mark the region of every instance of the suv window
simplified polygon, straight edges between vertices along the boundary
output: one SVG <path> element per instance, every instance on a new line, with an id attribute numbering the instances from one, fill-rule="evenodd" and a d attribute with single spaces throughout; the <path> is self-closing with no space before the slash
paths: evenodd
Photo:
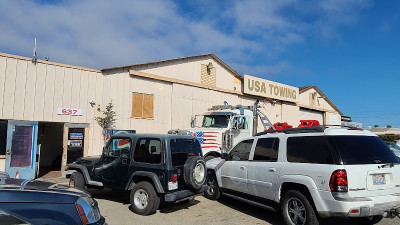
<path id="1" fill-rule="evenodd" d="M 396 163 L 398 163 L 398 159 L 385 143 L 378 137 L 374 136 L 327 136 L 331 144 L 337 152 L 343 164 L 347 165 L 364 164 Z"/>
<path id="2" fill-rule="evenodd" d="M 124 157 L 129 158 L 130 156 L 131 142 L 130 138 L 115 138 L 117 139 L 112 139 L 111 142 L 107 148 L 106 148 L 104 153 L 108 156 L 111 157 Z"/>
<path id="3" fill-rule="evenodd" d="M 287 162 L 305 163 L 326 164 L 334 164 L 333 156 L 332 155 L 328 141 L 326 136 L 304 136 L 300 137 L 289 137 L 287 140 Z"/>
<path id="4" fill-rule="evenodd" d="M 249 160 L 249 157 L 252 145 L 254 140 L 252 139 L 248 139 L 250 140 L 245 140 L 236 145 L 230 152 L 229 155 L 229 160 L 236 161 L 242 161 Z"/>
<path id="5" fill-rule="evenodd" d="M 279 140 L 279 138 L 259 138 L 257 141 L 253 158 L 253 161 L 263 161 L 276 162 L 278 158 Z"/>
<path id="6" fill-rule="evenodd" d="M 196 155 L 201 156 L 201 146 L 198 140 L 196 139 L 174 139 L 170 141 L 171 154 L 172 160 L 172 166 L 176 167 L 177 166 L 182 166 L 184 165 L 186 161 L 188 156 L 192 156 Z"/>
<path id="7" fill-rule="evenodd" d="M 139 138 L 137 142 L 135 147 L 134 156 L 134 160 L 137 162 L 141 162 L 155 164 L 159 164 L 161 163 L 162 155 L 161 156 L 162 150 L 161 142 L 159 139 L 145 138 Z"/>

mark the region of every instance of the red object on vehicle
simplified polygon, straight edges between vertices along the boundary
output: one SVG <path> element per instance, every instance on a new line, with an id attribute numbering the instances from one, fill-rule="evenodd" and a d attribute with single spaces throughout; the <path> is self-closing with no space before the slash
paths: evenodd
<path id="1" fill-rule="evenodd" d="M 286 122 L 282 122 L 284 123 L 276 122 L 278 123 L 274 123 L 273 125 L 276 131 L 277 130 L 281 130 L 291 128 L 292 128 L 294 127 L 290 125 Z M 272 130 L 271 126 L 269 129 L 270 130 Z"/>
<path id="2" fill-rule="evenodd" d="M 319 121 L 317 120 L 300 120 L 300 125 L 297 127 L 310 127 L 320 125 Z"/>

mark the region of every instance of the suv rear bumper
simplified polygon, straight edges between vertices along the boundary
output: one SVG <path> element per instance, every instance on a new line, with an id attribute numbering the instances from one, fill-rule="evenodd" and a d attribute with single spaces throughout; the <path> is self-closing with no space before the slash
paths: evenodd
<path id="1" fill-rule="evenodd" d="M 178 191 L 171 193 L 166 194 L 164 197 L 165 202 L 173 202 L 182 201 L 190 198 L 195 196 L 203 194 L 203 192 L 207 189 L 207 185 L 203 185 L 202 188 L 197 191 L 186 190 Z"/>
<path id="2" fill-rule="evenodd" d="M 357 198 L 353 198 L 349 201 L 350 200 L 337 200 L 333 199 L 326 202 L 326 205 L 328 209 L 327 211 L 320 211 L 318 212 L 321 217 L 339 216 L 354 217 L 364 217 L 380 215 L 385 215 L 387 212 L 390 216 L 394 213 L 400 213 L 400 196 L 396 195 L 388 195 L 386 196 L 381 196 L 364 198 L 363 197 L 361 201 L 357 201 Z"/>

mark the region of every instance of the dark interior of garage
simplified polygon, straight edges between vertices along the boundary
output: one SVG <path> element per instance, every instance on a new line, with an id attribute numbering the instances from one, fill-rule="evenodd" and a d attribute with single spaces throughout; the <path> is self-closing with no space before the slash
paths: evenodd
<path id="1" fill-rule="evenodd" d="M 63 134 L 64 124 L 62 123 L 43 122 L 39 122 L 38 131 L 38 139 L 37 141 L 40 146 L 40 152 L 39 173 L 38 177 L 44 177 L 42 176 L 51 177 L 61 177 L 61 167 L 63 148 Z"/>

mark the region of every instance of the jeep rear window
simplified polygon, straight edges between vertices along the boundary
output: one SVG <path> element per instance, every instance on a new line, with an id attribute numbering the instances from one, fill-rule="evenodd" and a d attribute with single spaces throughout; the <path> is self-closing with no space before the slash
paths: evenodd
<path id="1" fill-rule="evenodd" d="M 341 160 L 344 165 L 369 164 L 375 164 L 398 163 L 398 159 L 385 143 L 378 137 L 374 136 L 327 136 L 330 143 L 334 148 L 338 154 Z"/>
<path id="2" fill-rule="evenodd" d="M 201 147 L 199 141 L 196 139 L 175 139 L 170 141 L 171 152 L 172 162 L 172 166 L 183 166 L 186 161 L 187 157 L 191 155 L 196 155 L 201 156 Z"/>

